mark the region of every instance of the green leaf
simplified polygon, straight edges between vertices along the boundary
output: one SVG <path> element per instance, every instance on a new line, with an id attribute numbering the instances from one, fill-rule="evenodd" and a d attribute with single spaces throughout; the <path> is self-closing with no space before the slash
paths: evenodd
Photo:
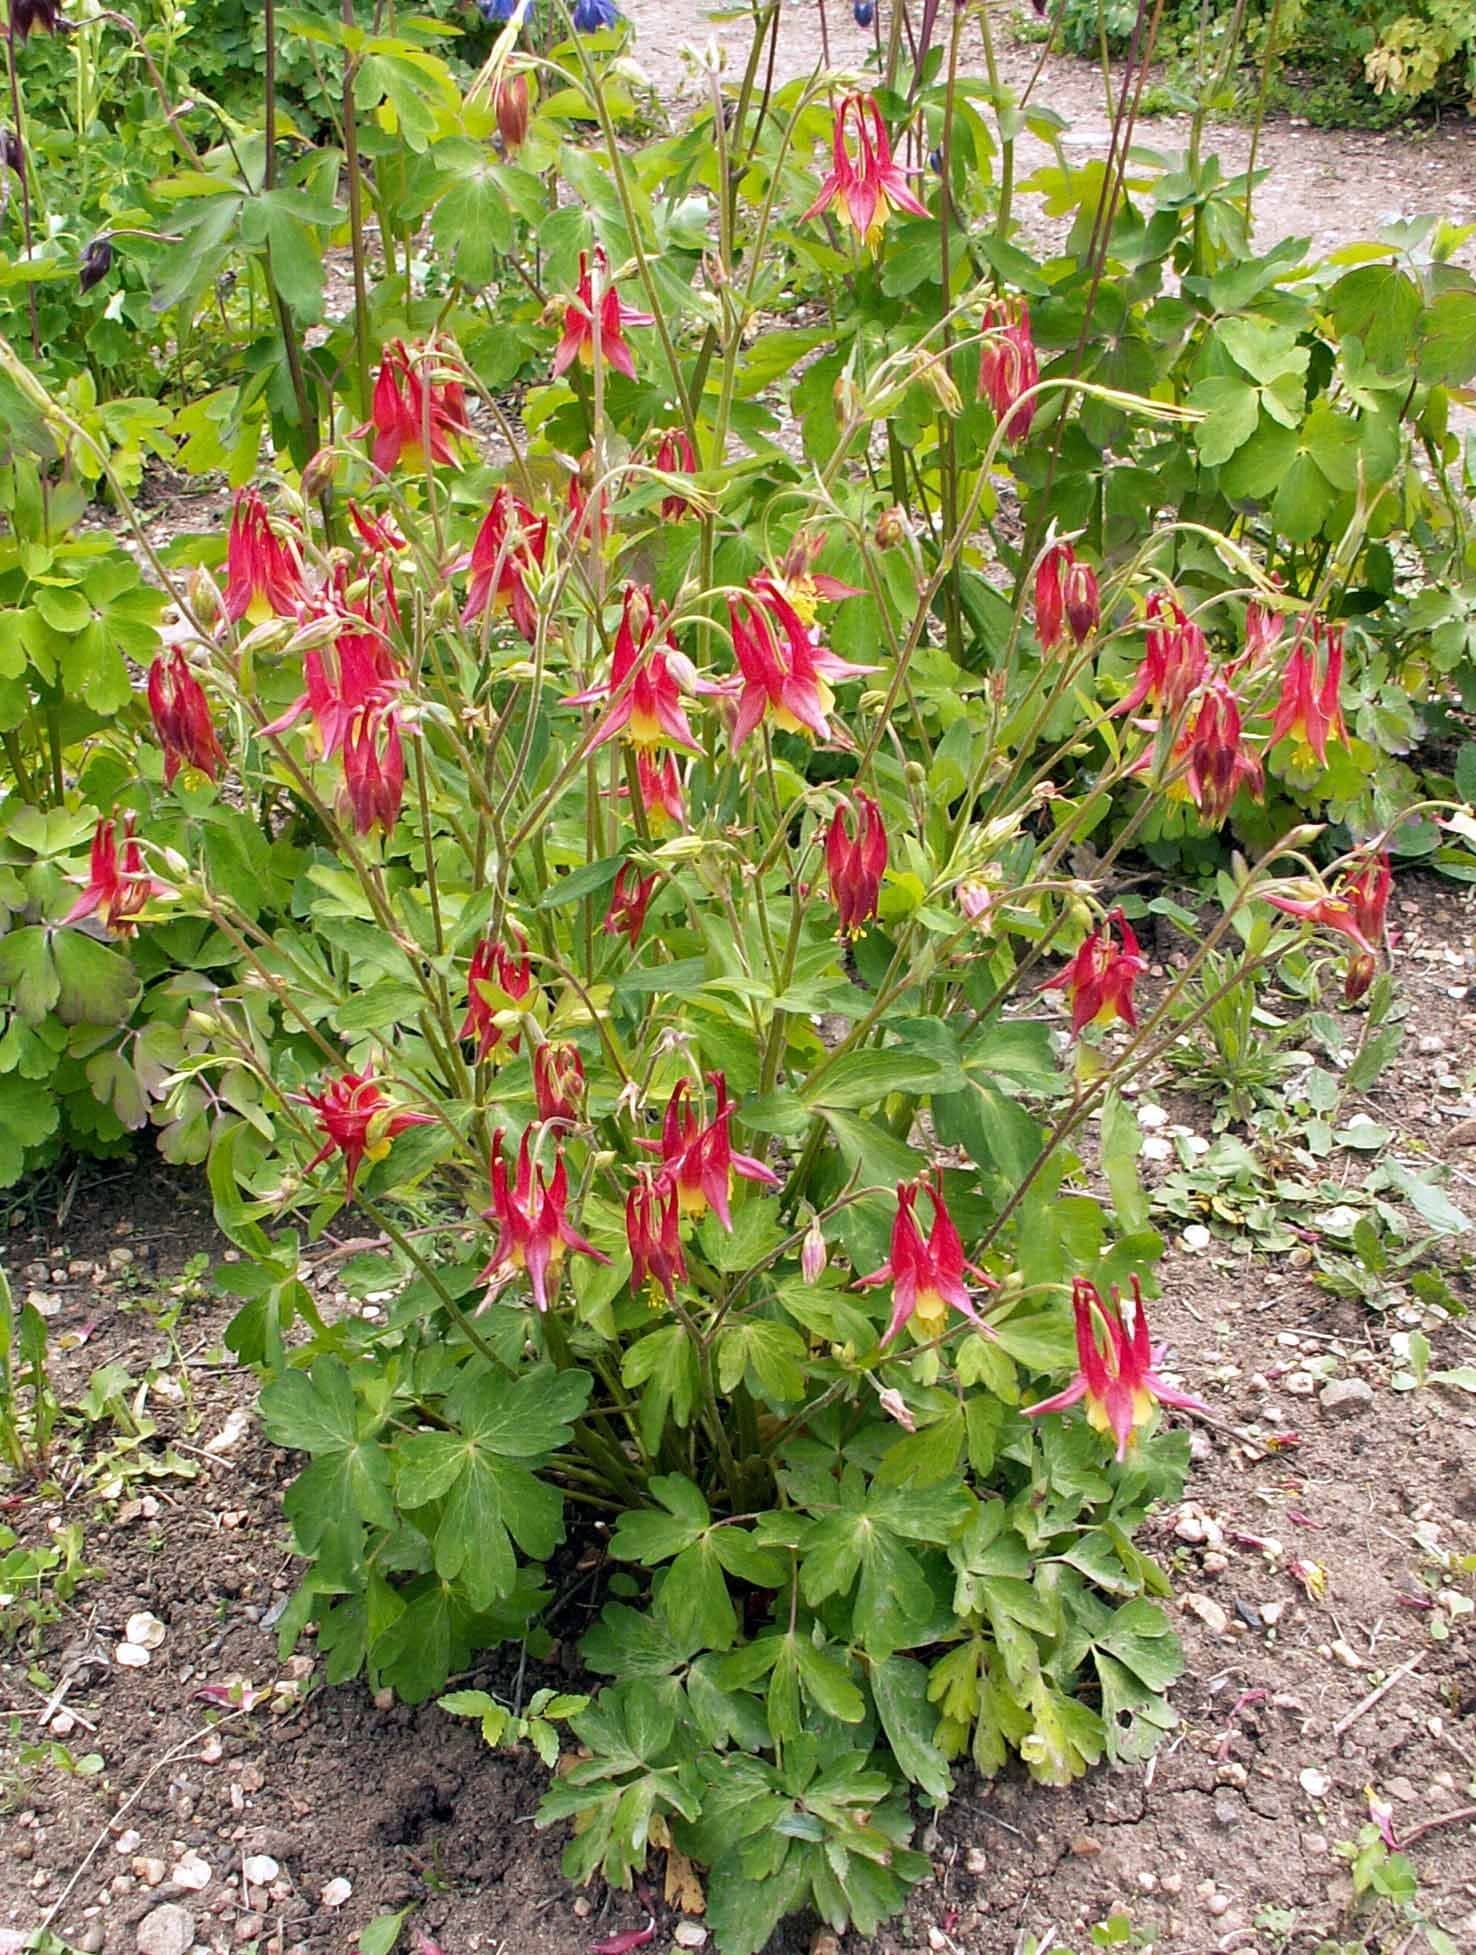
<path id="1" fill-rule="evenodd" d="M 812 1085 L 807 1082 L 799 1095 L 807 1106 L 856 1112 L 873 1106 L 894 1092 L 923 1093 L 932 1089 L 944 1071 L 936 1061 L 919 1052 L 890 1049 L 849 1053 L 831 1064 Z"/>
<path id="2" fill-rule="evenodd" d="M 1101 1127 L 1101 1148 L 1102 1162 L 1120 1224 L 1129 1231 L 1136 1231 L 1148 1225 L 1149 1205 L 1139 1177 L 1137 1163 L 1141 1142 L 1141 1134 L 1135 1108 L 1114 1091 L 1108 1095 L 1104 1104 Z"/>
<path id="3" fill-rule="evenodd" d="M 928 1703 L 928 1670 L 920 1663 L 895 1654 L 872 1666 L 870 1682 L 873 1701 L 897 1764 L 907 1778 L 937 1802 L 945 1802 L 952 1787 L 952 1772 L 933 1739 L 938 1717 Z"/>
<path id="4" fill-rule="evenodd" d="M 56 1005 L 61 992 L 61 981 L 52 957 L 48 931 L 40 926 L 28 926 L 0 937 L 0 987 L 8 987 L 14 1008 L 26 1022 L 38 1026 Z"/>
<path id="5" fill-rule="evenodd" d="M 738 1632 L 738 1619 L 712 1537 L 707 1536 L 676 1556 L 661 1583 L 657 1599 L 661 1613 L 675 1636 L 712 1651 L 729 1649 Z"/>
<path id="6" fill-rule="evenodd" d="M 1202 461 L 1208 466 L 1218 467 L 1247 442 L 1259 423 L 1259 389 L 1232 375 L 1210 377 L 1198 383 L 1190 392 L 1189 403 L 1206 415 L 1194 428 L 1194 440 Z"/>
<path id="7" fill-rule="evenodd" d="M 1421 322 L 1418 370 L 1421 381 L 1461 387 L 1476 376 L 1476 290 L 1454 289 L 1440 294 L 1426 311 Z"/>
<path id="8" fill-rule="evenodd" d="M 804 1397 L 807 1348 L 802 1337 L 790 1326 L 756 1318 L 727 1326 L 720 1336 L 717 1349 L 719 1387 L 724 1394 L 732 1394 L 746 1377 L 752 1394 L 777 1407 L 793 1403 Z"/>
<path id="9" fill-rule="evenodd" d="M 126 1022 L 142 986 L 127 956 L 77 929 L 59 929 L 53 934 L 51 948 L 58 980 L 57 1015 L 66 1024 L 116 1025 Z"/>
<path id="10" fill-rule="evenodd" d="M 390 1955 L 399 1943 L 404 1923 L 412 1910 L 411 1905 L 396 1912 L 381 1915 L 362 1929 L 359 1940 L 359 1955 Z"/>
<path id="11" fill-rule="evenodd" d="M 457 280 L 474 292 L 490 284 L 495 274 L 498 255 L 512 250 L 516 233 L 512 214 L 496 165 L 485 163 L 459 177 L 439 200 L 432 221 L 432 233 L 444 260 L 449 260 Z"/>
<path id="12" fill-rule="evenodd" d="M 1391 262 L 1355 268 L 1338 280 L 1328 295 L 1328 306 L 1339 335 L 1355 335 L 1362 343 L 1370 363 L 1383 372 L 1403 371 L 1412 364 L 1423 307 L 1418 289 L 1410 277 Z"/>

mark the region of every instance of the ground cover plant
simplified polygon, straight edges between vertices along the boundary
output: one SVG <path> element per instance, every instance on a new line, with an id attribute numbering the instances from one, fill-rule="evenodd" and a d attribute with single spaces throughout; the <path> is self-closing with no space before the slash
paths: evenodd
<path id="1" fill-rule="evenodd" d="M 306 1572 L 281 1625 L 285 1648 L 312 1622 L 330 1677 L 432 1698 L 477 1649 L 512 1640 L 532 1657 L 591 1528 L 624 1567 L 581 1654 L 601 1684 L 587 1703 L 542 1699 L 540 1744 L 566 1719 L 581 1748 L 542 1811 L 572 1824 L 568 1871 L 628 1886 L 658 1845 L 702 1867 L 719 1946 L 752 1951 L 796 1907 L 871 1931 L 922 1874 L 906 1793 L 944 1802 L 959 1757 L 990 1773 L 1014 1753 L 1046 1785 L 1153 1749 L 1180 1659 L 1137 1528 L 1182 1479 L 1188 1445 L 1155 1411 L 1204 1409 L 1149 1335 L 1156 1257 L 1125 1085 L 1203 1025 L 1225 1040 L 1237 989 L 1318 932 L 1346 1004 L 1388 1010 L 1383 958 L 1394 854 L 1470 871 L 1469 829 L 1398 755 L 1470 679 L 1469 554 L 1448 401 L 1476 365 L 1476 295 L 1433 227 L 1328 267 L 1245 255 L 1245 192 L 1199 162 L 1137 183 L 1120 154 L 1041 184 L 1078 215 L 1066 253 L 1042 265 L 1012 241 L 1011 105 L 961 65 L 969 8 L 888 17 L 876 74 L 768 85 L 778 6 L 762 5 L 741 72 L 711 67 L 692 123 L 650 136 L 635 123 L 613 9 L 517 10 L 466 90 L 420 33 L 318 28 L 342 81 L 338 126 L 292 145 L 288 196 L 270 96 L 252 170 L 229 143 L 155 188 L 181 215 L 160 265 L 168 307 L 195 306 L 227 266 L 261 289 L 260 367 L 190 422 L 181 459 L 237 477 L 227 536 L 132 554 L 76 527 L 92 482 L 131 513 L 129 470 L 72 382 L 4 343 L 6 560 L 5 1077 L 17 1173 L 68 1117 L 107 1140 L 151 1124 L 172 1159 L 206 1163 L 219 1221 L 241 1250 L 232 1348 L 263 1371 L 266 1430 L 310 1459 L 286 1500 Z M 1223 871 L 1216 911 L 1155 986 L 1138 931 L 1174 923 L 1174 904 L 1112 899 L 1112 871 L 1131 849 Z M 389 1305 L 382 1320 L 318 1316 L 299 1259 L 352 1203 L 387 1241 L 345 1276 Z M 450 1697 L 498 1742 L 521 1709 Z M 335 262 L 353 299 L 324 319 Z"/>

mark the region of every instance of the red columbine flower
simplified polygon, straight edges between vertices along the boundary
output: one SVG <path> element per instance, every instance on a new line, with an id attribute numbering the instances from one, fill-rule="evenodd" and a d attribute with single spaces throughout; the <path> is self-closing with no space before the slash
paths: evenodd
<path id="1" fill-rule="evenodd" d="M 807 538 L 801 536 L 794 541 L 777 569 L 766 570 L 753 580 L 753 587 L 779 596 L 785 600 L 807 628 L 815 626 L 819 603 L 836 601 L 860 594 L 859 590 L 814 567 L 825 545 L 826 535 L 822 532 Z"/>
<path id="2" fill-rule="evenodd" d="M 399 614 L 392 574 L 386 562 L 368 579 L 364 591 L 352 600 L 347 594 L 347 571 L 340 565 L 331 588 L 318 602 L 317 616 L 338 626 L 331 644 L 313 647 L 304 656 L 305 691 L 279 718 L 262 729 L 263 737 L 286 733 L 305 713 L 312 716 L 322 759 L 329 760 L 347 743 L 350 733 L 365 713 L 391 705 L 406 683 L 389 642 L 390 629 L 398 624 Z"/>
<path id="3" fill-rule="evenodd" d="M 669 750 L 655 755 L 642 750 L 636 755 L 638 789 L 649 827 L 656 833 L 668 828 L 682 829 L 686 822 L 686 807 L 680 774 L 675 757 Z"/>
<path id="4" fill-rule="evenodd" d="M 350 500 L 347 505 L 349 516 L 362 541 L 374 556 L 391 558 L 408 547 L 407 540 L 392 519 L 386 515 L 374 516 L 367 513 L 355 502 Z"/>
<path id="5" fill-rule="evenodd" d="M 667 742 L 694 752 L 699 750 L 683 707 L 680 689 L 667 661 L 678 649 L 667 627 L 665 606 L 653 606 L 650 588 L 632 583 L 627 585 L 608 681 L 563 701 L 570 705 L 588 705 L 607 699 L 614 701 L 591 735 L 585 750 L 589 753 L 621 732 L 637 750 L 649 750 Z"/>
<path id="6" fill-rule="evenodd" d="M 511 158 L 516 156 L 527 136 L 530 114 L 530 93 L 527 73 L 519 71 L 515 74 L 504 76 L 494 90 L 493 99 L 498 131 L 505 155 Z"/>
<path id="7" fill-rule="evenodd" d="M 643 928 L 647 909 L 660 875 L 654 871 L 643 879 L 632 863 L 625 861 L 618 871 L 603 924 L 605 934 L 626 937 L 631 949 L 635 947 Z"/>
<path id="8" fill-rule="evenodd" d="M 463 388 L 456 380 L 435 381 L 425 376 L 428 356 L 424 348 L 412 352 L 398 338 L 386 345 L 373 391 L 370 422 L 359 433 L 374 431 L 371 459 L 375 468 L 386 473 L 402 462 L 413 469 L 425 469 L 428 454 L 431 463 L 455 463 L 458 459 L 455 442 L 471 434 Z"/>
<path id="9" fill-rule="evenodd" d="M 992 301 L 985 309 L 982 320 L 984 336 L 980 343 L 979 398 L 988 398 L 997 420 L 1004 423 L 1006 441 L 1021 442 L 1028 435 L 1037 405 L 1032 391 L 1039 383 L 1039 362 L 1033 338 L 1028 303 L 1020 297 Z"/>
<path id="10" fill-rule="evenodd" d="M 751 581 L 749 593 L 728 601 L 734 648 L 741 675 L 741 688 L 732 737 L 735 748 L 741 745 L 767 715 L 780 729 L 826 740 L 832 735 L 828 716 L 834 704 L 832 685 L 876 669 L 849 663 L 829 652 L 772 578 L 761 576 Z"/>
<path id="11" fill-rule="evenodd" d="M 568 1180 L 562 1152 L 556 1152 L 553 1177 L 546 1181 L 542 1167 L 534 1167 L 530 1155 L 530 1130 L 525 1128 L 519 1148 L 515 1183 L 510 1190 L 502 1149 L 503 1131 L 493 1135 L 490 1169 L 492 1203 L 482 1218 L 497 1225 L 499 1234 L 492 1255 L 478 1280 L 487 1284 L 489 1301 L 521 1271 L 527 1274 L 538 1311 L 547 1312 L 551 1286 L 556 1287 L 559 1268 L 567 1250 L 586 1255 L 604 1265 L 610 1261 L 571 1226 L 567 1220 Z"/>
<path id="12" fill-rule="evenodd" d="M 1254 599 L 1247 603 L 1245 620 L 1244 647 L 1238 666 L 1253 669 L 1274 651 L 1284 633 L 1286 622 L 1285 615 L 1262 605 Z"/>
<path id="13" fill-rule="evenodd" d="M 680 1203 L 677 1187 L 670 1179 L 641 1172 L 628 1193 L 625 1206 L 626 1233 L 632 1262 L 631 1289 L 637 1293 L 647 1285 L 664 1290 L 669 1300 L 674 1299 L 676 1282 L 685 1279 L 686 1269 L 680 1238 Z"/>
<path id="14" fill-rule="evenodd" d="M 1041 990 L 1066 989 L 1071 1000 L 1071 1029 L 1074 1036 L 1091 1025 L 1120 1019 L 1133 1029 L 1137 1024 L 1132 994 L 1134 984 L 1146 967 L 1139 943 L 1121 908 L 1116 908 L 1100 923 L 1094 926 L 1064 971 L 1040 986 Z"/>
<path id="15" fill-rule="evenodd" d="M 891 1317 L 881 1342 L 888 1343 L 915 1317 L 925 1338 L 938 1337 L 945 1329 L 950 1305 L 983 1329 L 963 1278 L 967 1272 L 987 1287 L 994 1287 L 992 1279 L 965 1258 L 961 1240 L 944 1201 L 940 1177 L 936 1174 L 897 1184 L 897 1207 L 888 1259 L 879 1269 L 858 1280 L 861 1288 L 890 1282 L 893 1293 Z M 921 1192 L 926 1192 L 933 1207 L 933 1223 L 925 1240 L 916 1216 L 916 1202 Z"/>
<path id="16" fill-rule="evenodd" d="M 825 850 L 828 878 L 842 936 L 858 937 L 868 922 L 877 915 L 880 882 L 889 860 L 888 840 L 879 806 L 869 795 L 858 791 L 853 798 L 857 828 L 853 838 L 845 805 L 835 809 L 826 836 Z"/>
<path id="17" fill-rule="evenodd" d="M 723 1072 L 708 1074 L 716 1096 L 713 1118 L 704 1126 L 686 1103 L 690 1083 L 684 1076 L 674 1087 L 665 1114 L 659 1143 L 641 1142 L 642 1146 L 660 1149 L 663 1175 L 676 1187 L 681 1215 L 699 1217 L 711 1208 L 726 1231 L 731 1229 L 729 1198 L 734 1173 L 772 1188 L 780 1186 L 779 1177 L 760 1161 L 732 1150 L 730 1136 L 731 1111 Z"/>
<path id="18" fill-rule="evenodd" d="M 514 1004 L 520 1004 L 534 988 L 534 970 L 527 953 L 527 944 L 520 932 L 512 931 L 517 943 L 517 953 L 493 939 L 482 939 L 474 949 L 468 970 L 467 1011 L 458 1035 L 458 1040 L 477 1039 L 476 1062 L 483 1062 L 503 1038 L 503 1029 L 495 1022 L 498 1011 L 507 1009 L 506 1004 L 488 995 L 489 988 Z M 509 1052 L 518 1051 L 519 1035 L 513 1034 L 509 1041 Z"/>
<path id="19" fill-rule="evenodd" d="M 236 494 L 227 539 L 227 579 L 223 602 L 226 619 L 235 624 L 244 618 L 253 627 L 274 617 L 295 617 L 305 595 L 304 571 L 293 534 L 274 529 L 265 503 L 256 491 L 248 488 Z"/>
<path id="20" fill-rule="evenodd" d="M 832 168 L 823 181 L 817 198 L 801 220 L 810 221 L 837 202 L 844 218 L 865 245 L 876 250 L 887 219 L 893 208 L 926 218 L 931 214 L 908 186 L 902 168 L 894 161 L 890 140 L 879 107 L 872 96 L 858 93 L 845 97 L 835 113 L 832 135 Z"/>
<path id="21" fill-rule="evenodd" d="M 1207 642 L 1201 629 L 1188 618 L 1177 602 L 1155 591 L 1149 600 L 1145 656 L 1134 685 L 1128 695 L 1111 709 L 1113 716 L 1134 712 L 1146 702 L 1165 718 L 1175 717 L 1205 681 L 1209 663 Z"/>
<path id="22" fill-rule="evenodd" d="M 403 744 L 396 712 L 371 706 L 363 711 L 343 744 L 342 758 L 344 781 L 338 799 L 339 821 L 351 820 L 355 833 L 362 836 L 378 828 L 388 837 L 401 811 L 405 779 Z"/>
<path id="23" fill-rule="evenodd" d="M 1183 783 L 1203 819 L 1217 827 L 1225 818 L 1240 788 L 1245 785 L 1258 799 L 1264 786 L 1261 760 L 1245 742 L 1238 702 L 1223 676 L 1216 675 L 1175 742 L 1174 759 L 1184 765 Z"/>
<path id="24" fill-rule="evenodd" d="M 535 1096 L 539 1121 L 547 1123 L 557 1120 L 573 1125 L 578 1121 L 585 1091 L 585 1078 L 581 1055 L 572 1042 L 545 1042 L 534 1049 L 532 1067 Z"/>
<path id="25" fill-rule="evenodd" d="M 1065 1391 L 1024 1409 L 1027 1417 L 1063 1411 L 1086 1399 L 1088 1424 L 1115 1439 L 1117 1460 L 1122 1463 L 1139 1430 L 1151 1425 L 1159 1402 L 1188 1411 L 1208 1413 L 1205 1403 L 1168 1385 L 1157 1373 L 1163 1350 L 1151 1345 L 1139 1278 L 1132 1277 L 1131 1327 L 1125 1321 L 1120 1291 L 1114 1285 L 1109 1306 L 1091 1281 L 1078 1277 L 1072 1286 L 1079 1365 L 1078 1375 Z M 1098 1323 L 1105 1334 L 1105 1352 L 1098 1343 Z"/>
<path id="26" fill-rule="evenodd" d="M 361 1161 L 378 1162 L 386 1157 L 396 1136 L 412 1127 L 434 1123 L 434 1115 L 395 1107 L 375 1078 L 371 1061 L 361 1074 L 349 1071 L 330 1082 L 323 1092 L 290 1095 L 298 1103 L 314 1107 L 325 1139 L 319 1151 L 307 1165 L 304 1173 L 310 1173 L 337 1150 L 345 1157 L 347 1195 L 352 1198 Z"/>
<path id="27" fill-rule="evenodd" d="M 167 886 L 151 877 L 145 868 L 141 845 L 135 838 L 135 816 L 131 813 L 125 817 L 121 850 L 118 841 L 116 818 L 100 820 L 95 829 L 90 851 L 88 877 L 76 902 L 60 922 L 66 927 L 97 913 L 110 933 L 121 938 L 137 934 L 137 918 L 153 895 L 167 893 Z"/>
<path id="28" fill-rule="evenodd" d="M 1100 619 L 1100 599 L 1095 572 L 1089 564 L 1078 561 L 1070 543 L 1057 543 L 1044 553 L 1037 571 L 1035 587 L 1036 628 L 1043 649 L 1049 653 L 1063 640 L 1063 624 L 1068 625 L 1074 641 L 1079 647 L 1095 629 Z"/>
<path id="29" fill-rule="evenodd" d="M 665 474 L 695 474 L 699 465 L 691 440 L 684 430 L 672 430 L 663 435 L 656 453 L 655 467 Z M 664 497 L 659 508 L 663 521 L 679 520 L 691 511 L 692 505 L 686 496 L 672 491 Z"/>
<path id="30" fill-rule="evenodd" d="M 1301 768 L 1326 765 L 1328 740 L 1347 741 L 1340 700 L 1344 654 L 1343 627 L 1313 620 L 1311 643 L 1304 634 L 1298 637 L 1289 656 L 1268 741 L 1268 750 L 1288 738 L 1294 740 L 1291 762 Z M 1325 664 L 1320 684 L 1317 676 L 1318 650 L 1325 651 Z"/>
<path id="31" fill-rule="evenodd" d="M 1347 869 L 1331 891 L 1321 891 L 1306 900 L 1269 894 L 1267 900 L 1284 913 L 1338 932 L 1351 940 L 1357 953 L 1350 957 L 1345 979 L 1345 1001 L 1352 1004 L 1363 996 L 1373 979 L 1387 934 L 1387 907 L 1392 888 L 1392 871 L 1387 853 L 1365 856 Z"/>
<path id="32" fill-rule="evenodd" d="M 609 274 L 605 250 L 597 246 L 593 252 L 594 272 L 590 269 L 590 255 L 581 251 L 576 295 L 565 311 L 562 337 L 554 355 L 553 375 L 563 374 L 576 358 L 585 366 L 593 366 L 597 351 L 605 363 L 632 380 L 636 377 L 632 353 L 623 336 L 627 327 L 653 325 L 653 317 L 624 305 Z M 601 294 L 597 303 L 594 293 L 594 274 L 598 272 Z"/>
<path id="33" fill-rule="evenodd" d="M 204 690 L 190 667 L 181 646 L 157 655 L 149 668 L 147 694 L 152 720 L 165 754 L 165 785 L 171 786 L 182 766 L 188 765 L 215 779 L 225 766 L 225 756 L 215 732 Z"/>
<path id="34" fill-rule="evenodd" d="M 495 616 L 508 611 L 517 630 L 529 644 L 537 642 L 537 611 L 528 583 L 529 574 L 545 564 L 548 538 L 548 519 L 539 517 L 504 485 L 497 489 L 468 556 L 453 568 L 469 568 L 471 573 L 462 621 L 467 626 L 490 608 Z"/>

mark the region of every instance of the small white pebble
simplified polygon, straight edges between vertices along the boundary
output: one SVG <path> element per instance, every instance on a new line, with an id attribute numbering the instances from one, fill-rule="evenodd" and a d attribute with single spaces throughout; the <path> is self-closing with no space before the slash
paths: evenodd
<path id="1" fill-rule="evenodd" d="M 326 1908 L 335 1909 L 344 1905 L 352 1895 L 352 1884 L 347 1878 L 340 1876 L 328 1881 L 320 1891 L 320 1902 Z"/>

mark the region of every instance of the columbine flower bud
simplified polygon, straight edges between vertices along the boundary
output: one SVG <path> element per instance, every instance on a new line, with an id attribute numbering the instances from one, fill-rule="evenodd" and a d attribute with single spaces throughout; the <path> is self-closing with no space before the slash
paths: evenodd
<path id="1" fill-rule="evenodd" d="M 529 88 L 526 73 L 504 76 L 494 91 L 494 105 L 498 130 L 505 153 L 514 157 L 526 139 L 529 122 Z"/>
<path id="2" fill-rule="evenodd" d="M 105 235 L 93 240 L 85 250 L 79 270 L 79 283 L 81 291 L 85 293 L 103 280 L 111 268 L 114 253 L 110 238 Z"/>
<path id="3" fill-rule="evenodd" d="M 842 372 L 834 382 L 833 397 L 834 413 L 838 425 L 844 426 L 861 419 L 864 411 L 864 397 L 852 374 L 848 370 Z"/>
<path id="4" fill-rule="evenodd" d="M 878 548 L 885 550 L 899 546 L 905 541 L 908 531 L 905 513 L 900 506 L 893 505 L 878 516 L 875 531 L 875 541 Z"/>
<path id="5" fill-rule="evenodd" d="M 22 172 L 24 165 L 23 149 L 17 133 L 10 128 L 0 129 L 0 166 L 8 167 L 19 176 Z"/>
<path id="6" fill-rule="evenodd" d="M 306 501 L 316 500 L 331 486 L 338 472 L 339 460 L 337 453 L 331 448 L 321 448 L 312 456 L 304 467 L 300 478 L 302 498 Z"/>
<path id="7" fill-rule="evenodd" d="M 916 1422 L 901 1394 L 894 1389 L 889 1388 L 880 1392 L 878 1402 L 883 1411 L 907 1432 L 916 1432 Z"/>
<path id="8" fill-rule="evenodd" d="M 801 1270 L 806 1284 L 816 1284 L 827 1266 L 828 1254 L 825 1239 L 818 1215 L 812 1220 L 803 1240 L 801 1255 Z"/>

